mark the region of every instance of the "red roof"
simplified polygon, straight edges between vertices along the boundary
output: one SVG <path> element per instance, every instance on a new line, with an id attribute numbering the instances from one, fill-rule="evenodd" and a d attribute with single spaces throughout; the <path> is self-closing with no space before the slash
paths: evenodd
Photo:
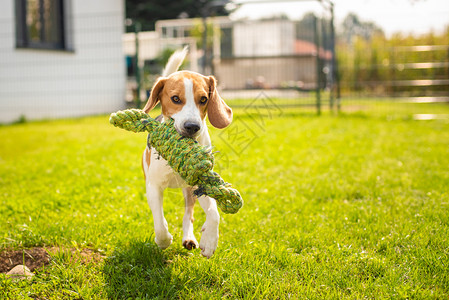
<path id="1" fill-rule="evenodd" d="M 295 54 L 306 55 L 313 55 L 315 56 L 317 52 L 315 44 L 312 43 L 304 40 L 296 40 L 294 46 L 294 52 Z M 320 58 L 327 60 L 333 59 L 332 58 L 332 52 L 328 50 L 324 50 L 321 46 L 319 49 L 320 54 Z"/>

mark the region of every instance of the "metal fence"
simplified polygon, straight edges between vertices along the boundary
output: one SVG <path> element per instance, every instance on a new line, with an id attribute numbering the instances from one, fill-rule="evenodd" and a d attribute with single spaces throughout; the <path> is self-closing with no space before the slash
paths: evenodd
<path id="1" fill-rule="evenodd" d="M 232 20 L 227 17 L 208 17 L 193 19 L 162 20 L 156 23 L 156 31 L 129 33 L 124 36 L 125 49 L 128 59 L 128 101 L 140 105 L 147 97 L 151 87 L 171 52 L 186 45 L 190 46 L 190 54 L 184 68 L 206 74 L 212 74 L 218 79 L 221 95 L 234 107 L 257 106 L 260 98 L 270 99 L 270 103 L 280 107 L 300 109 L 318 114 L 325 110 L 333 112 L 348 112 L 374 110 L 386 112 L 406 110 L 417 114 L 425 111 L 418 104 L 438 104 L 426 107 L 425 112 L 438 113 L 442 105 L 449 103 L 449 48 L 447 38 L 387 38 L 383 35 L 366 37 L 354 35 L 349 41 L 338 37 L 335 28 L 332 3 L 327 1 L 316 1 L 322 4 L 320 10 L 304 14 L 301 19 L 293 20 L 283 16 L 254 20 Z"/>
<path id="2" fill-rule="evenodd" d="M 437 33 L 419 36 L 352 35 L 348 38 L 336 32 L 333 15 L 333 3 L 327 0 L 292 1 L 300 4 L 313 3 L 317 6 L 308 13 L 306 6 L 295 14 L 295 18 L 284 15 L 262 19 L 233 19 L 229 17 L 213 17 L 205 10 L 203 18 L 191 19 L 159 20 L 153 32 L 142 32 L 138 24 L 125 20 L 134 32 L 123 34 L 123 8 L 119 0 L 112 2 L 93 13 L 87 5 L 75 5 L 73 1 L 66 1 L 60 17 L 64 17 L 57 32 L 63 33 L 63 43 L 57 43 L 61 49 L 45 48 L 48 43 L 36 47 L 35 43 L 23 43 L 20 28 L 33 25 L 25 22 L 26 18 L 13 14 L 23 11 L 11 0 L 0 3 L 0 88 L 0 124 L 25 119 L 60 118 L 104 113 L 128 106 L 142 106 L 172 51 L 188 44 L 190 51 L 183 68 L 214 76 L 218 79 L 220 93 L 233 108 L 271 104 L 274 106 L 314 113 L 325 111 L 349 112 L 371 110 L 386 112 L 406 111 L 417 114 L 437 114 L 448 109 L 449 97 L 449 29 L 437 28 Z M 256 6 L 270 1 L 258 0 L 247 4 Z M 123 72 L 126 57 L 127 77 Z"/>
<path id="3" fill-rule="evenodd" d="M 449 103 L 449 45 L 438 42 L 431 44 L 425 44 L 417 40 L 413 41 L 408 45 L 380 45 L 373 40 L 364 41 L 363 45 L 343 45 L 339 46 L 340 54 L 340 61 L 341 93 L 343 101 L 342 111 L 361 111 L 369 109 L 373 109 L 392 112 L 405 109 L 412 114 L 430 113 L 437 114 Z"/>
<path id="4" fill-rule="evenodd" d="M 262 93 L 279 106 L 292 107 L 302 107 L 320 113 L 323 107 L 336 108 L 338 103 L 336 94 L 337 90 L 335 43 L 335 31 L 333 25 L 333 6 L 323 5 L 322 12 L 306 14 L 301 20 L 291 20 L 283 16 L 257 20 L 246 20 L 234 21 L 227 17 L 214 17 L 199 19 L 162 20 L 156 23 L 156 32 L 138 32 L 139 25 L 129 24 L 138 30 L 134 33 L 126 34 L 124 40 L 128 64 L 128 101 L 135 101 L 139 107 L 147 96 L 155 79 L 169 56 L 176 49 L 188 44 L 190 51 L 185 68 L 205 74 L 212 74 L 218 79 L 221 95 L 234 107 L 245 106 L 249 104 L 258 105 L 252 101 Z"/>

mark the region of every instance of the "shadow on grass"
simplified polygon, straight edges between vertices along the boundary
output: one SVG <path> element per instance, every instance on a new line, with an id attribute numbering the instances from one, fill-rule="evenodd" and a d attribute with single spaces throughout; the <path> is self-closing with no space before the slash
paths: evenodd
<path id="1" fill-rule="evenodd" d="M 164 254 L 157 246 L 154 242 L 147 240 L 145 241 L 134 241 L 127 245 L 118 249 L 109 257 L 105 261 L 103 272 L 106 285 L 105 288 L 110 299 L 158 298 L 163 299 L 175 298 L 179 291 L 183 286 L 180 281 L 172 277 L 170 265 Z"/>

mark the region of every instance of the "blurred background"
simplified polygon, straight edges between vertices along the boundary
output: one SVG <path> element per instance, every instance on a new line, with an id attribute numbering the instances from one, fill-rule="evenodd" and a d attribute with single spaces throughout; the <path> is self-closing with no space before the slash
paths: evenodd
<path id="1" fill-rule="evenodd" d="M 182 68 L 216 76 L 221 94 L 232 107 L 258 106 L 258 98 L 268 99 L 273 106 L 314 114 L 343 112 L 350 113 L 367 111 L 411 116 L 418 119 L 447 118 L 447 114 L 441 113 L 449 102 L 449 7 L 446 0 L 376 0 L 346 1 L 342 0 L 272 1 L 183 0 L 179 1 L 96 0 L 5 0 L 0 2 L 0 123 L 23 122 L 27 120 L 73 117 L 108 113 L 128 107 L 142 107 L 170 54 L 183 46 L 189 46 L 189 56 Z"/>

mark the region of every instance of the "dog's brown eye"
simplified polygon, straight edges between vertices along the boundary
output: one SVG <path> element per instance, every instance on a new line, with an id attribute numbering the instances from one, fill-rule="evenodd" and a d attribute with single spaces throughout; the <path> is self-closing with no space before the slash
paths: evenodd
<path id="1" fill-rule="evenodd" d="M 171 99 L 173 102 L 178 104 L 182 102 L 181 101 L 179 97 L 177 96 L 172 96 Z"/>
<path id="2" fill-rule="evenodd" d="M 208 98 L 204 96 L 202 98 L 201 96 L 200 102 L 201 104 L 205 104 L 208 100 Z"/>

